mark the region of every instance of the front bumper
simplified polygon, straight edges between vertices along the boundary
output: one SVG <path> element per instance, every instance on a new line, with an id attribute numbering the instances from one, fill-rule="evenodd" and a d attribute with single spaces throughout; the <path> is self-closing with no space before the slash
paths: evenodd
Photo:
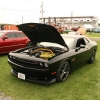
<path id="1" fill-rule="evenodd" d="M 50 80 L 39 80 L 35 78 L 31 77 L 27 77 L 25 80 L 37 83 L 48 84 L 50 84 L 56 82 L 56 78 L 54 78 Z M 11 72 L 13 74 L 18 77 L 18 72 L 12 69 Z"/>
<path id="2" fill-rule="evenodd" d="M 27 68 L 24 66 L 19 65 L 13 62 L 8 59 L 8 61 L 12 68 L 11 72 L 16 76 L 18 77 L 18 73 L 26 74 L 25 75 L 25 80 L 26 80 L 38 83 L 48 84 L 52 83 L 56 81 L 56 77 L 55 79 L 56 75 L 57 74 L 54 74 L 52 75 L 50 70 L 48 69 L 38 69 L 34 68 L 36 69 L 32 68 L 28 68 L 27 66 Z"/>

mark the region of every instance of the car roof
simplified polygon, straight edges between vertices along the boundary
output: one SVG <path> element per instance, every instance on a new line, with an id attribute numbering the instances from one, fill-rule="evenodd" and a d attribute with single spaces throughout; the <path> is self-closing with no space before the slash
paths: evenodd
<path id="1" fill-rule="evenodd" d="M 66 37 L 78 39 L 79 38 L 85 38 L 83 37 L 88 38 L 86 36 L 82 35 L 75 35 L 65 34 L 61 34 L 62 37 Z"/>

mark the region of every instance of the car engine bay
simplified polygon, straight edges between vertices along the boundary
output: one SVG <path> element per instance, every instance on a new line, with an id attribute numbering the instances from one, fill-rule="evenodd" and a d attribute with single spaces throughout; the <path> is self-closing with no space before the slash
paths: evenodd
<path id="1" fill-rule="evenodd" d="M 34 56 L 39 58 L 48 59 L 63 53 L 67 51 L 66 50 L 62 48 L 56 47 L 38 47 L 36 48 L 32 48 L 26 49 L 18 53 L 25 54 L 30 56 Z"/>

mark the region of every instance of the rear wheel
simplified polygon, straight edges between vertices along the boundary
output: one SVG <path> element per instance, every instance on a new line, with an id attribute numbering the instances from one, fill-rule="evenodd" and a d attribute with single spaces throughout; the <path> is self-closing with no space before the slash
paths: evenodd
<path id="1" fill-rule="evenodd" d="M 56 78 L 58 82 L 60 82 L 65 81 L 68 77 L 70 73 L 70 63 L 67 61 L 63 61 L 60 65 L 57 71 L 57 75 Z"/>
<path id="2" fill-rule="evenodd" d="M 89 58 L 89 63 L 93 63 L 95 59 L 95 57 L 96 51 L 94 50 L 90 59 Z"/>

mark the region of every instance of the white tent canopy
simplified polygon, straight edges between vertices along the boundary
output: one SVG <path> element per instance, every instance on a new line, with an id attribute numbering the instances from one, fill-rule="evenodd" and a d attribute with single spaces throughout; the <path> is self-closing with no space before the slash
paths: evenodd
<path id="1" fill-rule="evenodd" d="M 84 24 L 83 27 L 87 29 L 90 29 L 95 28 L 90 24 Z"/>

